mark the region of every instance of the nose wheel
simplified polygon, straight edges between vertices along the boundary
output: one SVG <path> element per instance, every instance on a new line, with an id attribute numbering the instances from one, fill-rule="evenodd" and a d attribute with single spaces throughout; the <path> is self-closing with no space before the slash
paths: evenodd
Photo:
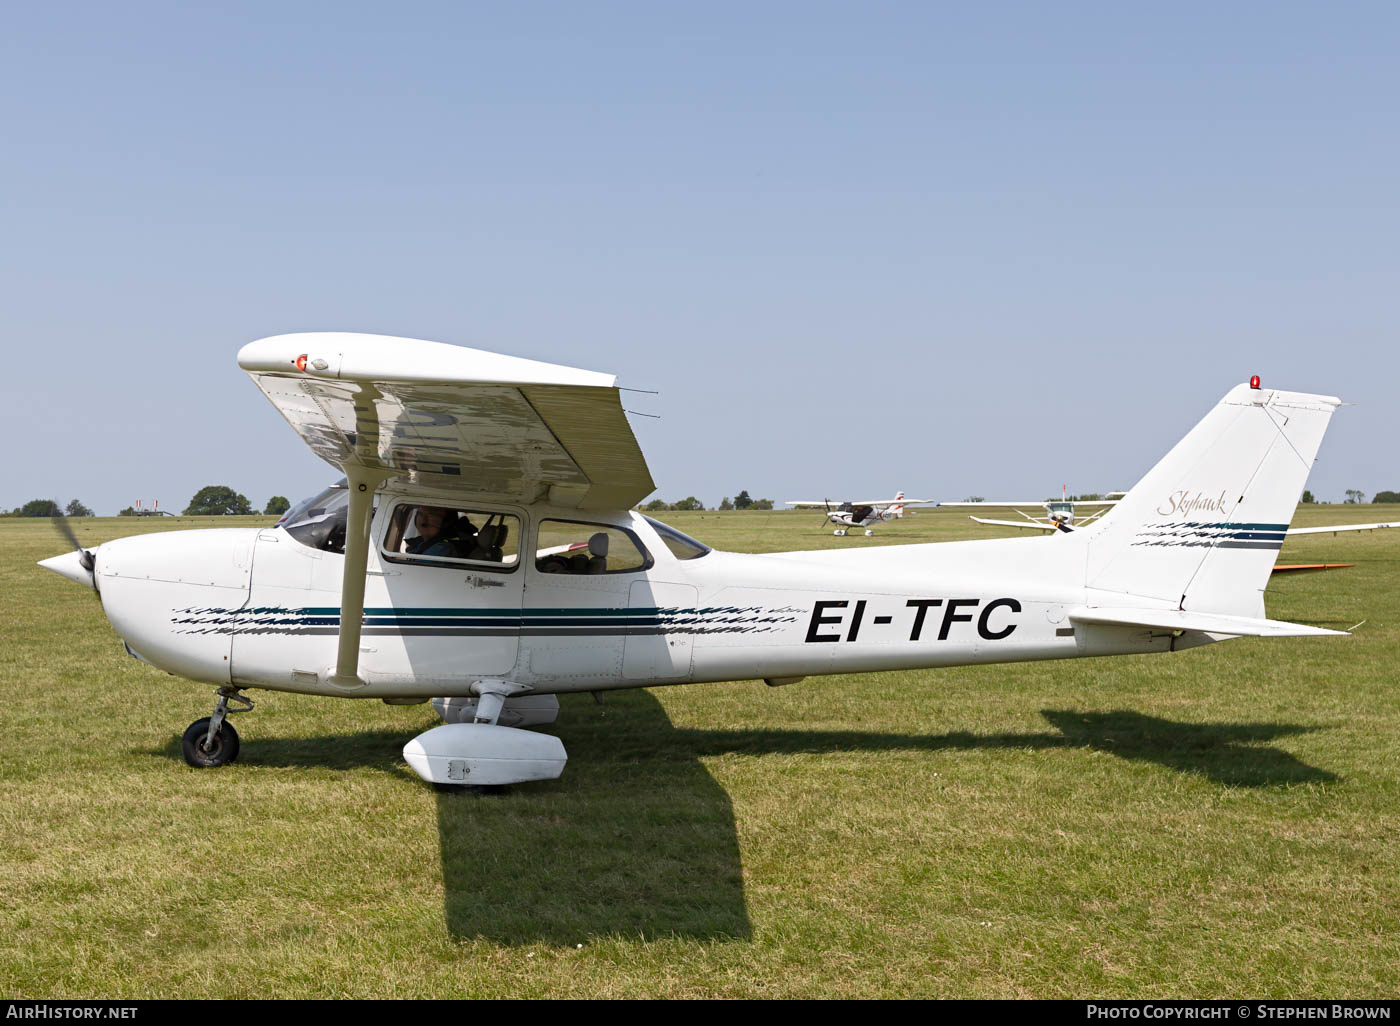
<path id="1" fill-rule="evenodd" d="M 238 694 L 236 688 L 222 688 L 218 690 L 219 700 L 213 715 L 197 720 L 186 729 L 182 738 L 182 754 L 187 764 L 199 768 L 214 768 L 233 762 L 238 756 L 240 744 L 237 732 L 225 718 L 229 713 L 251 711 L 253 702 L 245 696 Z M 230 700 L 240 704 L 239 708 L 229 709 Z"/>
<path id="2" fill-rule="evenodd" d="M 182 750 L 185 761 L 191 766 L 202 768 L 218 767 L 235 760 L 239 751 L 239 738 L 232 724 L 225 722 L 215 731 L 212 743 L 208 737 L 212 717 L 206 717 L 196 721 L 186 730 L 182 739 Z"/>

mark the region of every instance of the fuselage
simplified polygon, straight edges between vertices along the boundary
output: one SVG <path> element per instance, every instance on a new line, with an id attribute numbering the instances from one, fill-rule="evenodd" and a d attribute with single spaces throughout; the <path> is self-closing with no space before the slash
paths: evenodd
<path id="1" fill-rule="evenodd" d="M 1072 624 L 1067 611 L 1093 597 L 1084 586 L 1082 541 L 1073 535 L 754 555 L 687 547 L 663 536 L 661 526 L 630 510 L 604 514 L 540 505 L 473 504 L 473 515 L 511 526 L 504 548 L 479 561 L 419 558 L 395 541 L 395 510 L 446 498 L 386 491 L 379 495 L 371 532 L 357 683 L 338 683 L 335 674 L 344 555 L 285 528 L 169 532 L 122 539 L 99 547 L 96 574 L 107 616 L 138 657 L 180 676 L 215 684 L 351 697 L 398 698 L 467 695 L 482 678 L 508 679 L 541 694 L 711 681 L 766 679 L 778 683 L 804 676 L 1169 650 L 1213 640 L 1211 636 Z M 586 568 L 588 540 L 607 533 L 615 542 Z M 554 565 L 575 549 L 575 572 Z"/>

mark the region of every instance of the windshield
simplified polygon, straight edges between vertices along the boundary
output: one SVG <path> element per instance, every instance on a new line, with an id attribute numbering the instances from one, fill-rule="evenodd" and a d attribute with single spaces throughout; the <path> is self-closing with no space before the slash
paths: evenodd
<path id="1" fill-rule="evenodd" d="M 643 517 L 656 532 L 675 558 L 679 560 L 688 560 L 698 558 L 708 553 L 712 550 L 707 546 L 677 530 L 648 516 Z"/>
<path id="2" fill-rule="evenodd" d="M 296 523 L 303 519 L 309 510 L 317 508 L 324 509 L 328 499 L 338 491 L 344 491 L 348 487 L 346 477 L 341 479 L 309 498 L 304 499 L 294 505 L 282 515 L 275 525 L 284 527 L 291 523 Z"/>
<path id="3" fill-rule="evenodd" d="M 277 523 L 299 542 L 313 548 L 340 553 L 344 552 L 349 493 L 346 480 L 342 479 L 316 495 L 299 503 L 286 513 Z"/>

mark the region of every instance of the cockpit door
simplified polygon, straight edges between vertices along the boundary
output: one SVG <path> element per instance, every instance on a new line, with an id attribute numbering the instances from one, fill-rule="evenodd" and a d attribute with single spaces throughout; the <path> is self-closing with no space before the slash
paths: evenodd
<path id="1" fill-rule="evenodd" d="M 487 676 L 508 676 L 515 665 L 519 648 L 523 572 L 501 574 L 437 566 L 399 565 L 371 559 L 366 589 L 360 663 L 366 679 L 411 683 L 460 682 Z"/>
<path id="2" fill-rule="evenodd" d="M 382 548 L 386 523 L 394 504 L 381 499 L 372 532 L 373 545 L 368 556 L 358 676 L 370 685 L 388 685 L 407 694 L 421 694 L 489 676 L 508 676 L 514 667 L 519 646 L 523 571 L 517 553 L 493 555 L 495 560 L 475 567 L 465 560 L 398 559 Z M 277 527 L 259 532 L 245 623 L 233 641 L 234 680 L 316 690 L 335 669 L 340 628 L 340 602 L 345 561 L 333 534 L 300 533 Z"/>
<path id="3" fill-rule="evenodd" d="M 373 535 L 377 543 L 368 563 L 360 663 L 366 680 L 424 685 L 436 682 L 456 684 L 491 676 L 509 676 L 516 665 L 520 641 L 525 570 L 519 551 L 522 520 L 517 514 L 475 509 L 450 511 L 463 527 L 450 546 L 453 556 L 442 555 L 443 549 L 428 548 L 421 557 L 402 550 L 424 548 L 402 538 L 411 502 L 390 503 Z"/>

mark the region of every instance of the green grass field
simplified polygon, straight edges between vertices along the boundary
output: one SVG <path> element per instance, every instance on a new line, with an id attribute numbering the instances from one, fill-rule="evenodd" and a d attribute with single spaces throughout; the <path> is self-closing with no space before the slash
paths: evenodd
<path id="1" fill-rule="evenodd" d="M 179 680 L 127 657 L 91 593 L 33 564 L 66 547 L 46 521 L 0 520 L 0 993 L 18 997 L 1394 997 L 1400 964 L 1400 531 L 1293 539 L 1281 561 L 1357 563 L 1354 569 L 1273 579 L 1270 616 L 1355 631 L 1351 638 L 1244 639 L 1172 655 L 817 678 L 775 690 L 753 681 L 566 698 L 556 726 L 571 756 L 563 778 L 488 797 L 436 794 L 402 763 L 401 745 L 435 721 L 430 708 L 253 692 L 257 710 L 239 717 L 241 760 L 219 771 L 189 769 L 179 755 L 180 732 L 213 709 L 212 688 Z M 812 512 L 668 514 L 670 523 L 718 547 L 749 552 L 996 536 L 952 511 L 924 511 L 871 537 L 834 538 Z M 101 519 L 76 522 L 84 542 L 216 521 Z M 1302 507 L 1294 525 L 1397 519 L 1396 507 Z"/>

